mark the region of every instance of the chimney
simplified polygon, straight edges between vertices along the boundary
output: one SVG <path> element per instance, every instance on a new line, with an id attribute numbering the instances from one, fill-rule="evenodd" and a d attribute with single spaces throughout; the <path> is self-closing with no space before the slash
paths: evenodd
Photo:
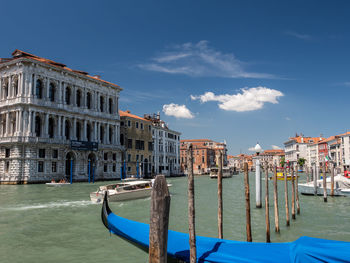
<path id="1" fill-rule="evenodd" d="M 158 110 L 157 115 L 157 119 L 160 120 L 160 112 Z"/>
<path id="2" fill-rule="evenodd" d="M 126 110 L 126 113 L 130 114 L 130 110 Z"/>

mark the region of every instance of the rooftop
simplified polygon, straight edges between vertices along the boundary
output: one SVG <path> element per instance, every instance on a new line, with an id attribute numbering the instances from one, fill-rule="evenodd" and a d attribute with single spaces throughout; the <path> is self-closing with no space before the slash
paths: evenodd
<path id="1" fill-rule="evenodd" d="M 129 110 L 125 111 L 119 110 L 119 113 L 120 117 L 128 117 L 136 119 L 138 119 L 148 122 L 150 121 L 146 119 L 133 114 L 131 114 Z"/>

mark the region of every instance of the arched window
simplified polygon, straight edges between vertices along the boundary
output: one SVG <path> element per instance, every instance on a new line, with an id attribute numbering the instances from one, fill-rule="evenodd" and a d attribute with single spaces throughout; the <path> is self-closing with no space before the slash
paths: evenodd
<path id="1" fill-rule="evenodd" d="M 71 89 L 70 87 L 66 87 L 65 94 L 65 101 L 67 105 L 70 105 L 71 103 Z"/>
<path id="2" fill-rule="evenodd" d="M 35 119 L 35 133 L 36 137 L 40 137 L 41 135 L 41 118 L 38 116 L 36 116 Z"/>
<path id="3" fill-rule="evenodd" d="M 112 127 L 109 127 L 109 143 L 112 143 L 113 133 Z"/>
<path id="4" fill-rule="evenodd" d="M 4 85 L 4 98 L 7 98 L 8 97 L 9 83 L 6 79 Z"/>
<path id="5" fill-rule="evenodd" d="M 120 134 L 120 144 L 123 145 L 124 145 L 124 134 Z"/>
<path id="6" fill-rule="evenodd" d="M 39 78 L 36 82 L 36 96 L 38 99 L 42 99 L 43 91 L 43 87 L 42 82 Z"/>
<path id="7" fill-rule="evenodd" d="M 76 103 L 77 107 L 81 107 L 81 91 L 79 90 L 77 90 L 76 95 Z"/>
<path id="8" fill-rule="evenodd" d="M 91 94 L 92 93 L 88 92 L 86 98 L 86 104 L 88 109 L 91 109 Z"/>
<path id="9" fill-rule="evenodd" d="M 65 137 L 67 140 L 70 139 L 70 123 L 67 119 L 65 122 Z"/>
<path id="10" fill-rule="evenodd" d="M 91 139 L 91 128 L 90 124 L 87 124 L 86 129 L 86 131 L 87 141 L 89 141 L 90 143 Z"/>
<path id="11" fill-rule="evenodd" d="M 100 112 L 101 112 L 105 111 L 103 110 L 104 108 L 104 99 L 101 95 L 100 97 Z"/>
<path id="12" fill-rule="evenodd" d="M 49 98 L 51 102 L 54 102 L 55 100 L 55 86 L 51 81 L 49 88 Z"/>
<path id="13" fill-rule="evenodd" d="M 78 122 L 76 124 L 76 136 L 77 140 L 81 140 L 81 124 L 82 123 Z"/>
<path id="14" fill-rule="evenodd" d="M 53 138 L 54 136 L 54 128 L 55 130 L 54 120 L 53 118 L 49 118 L 49 126 L 48 128 L 49 138 Z"/>
<path id="15" fill-rule="evenodd" d="M 18 77 L 17 76 L 14 80 L 14 92 L 16 97 L 18 93 L 18 83 L 19 85 L 18 81 Z"/>
<path id="16" fill-rule="evenodd" d="M 100 129 L 100 142 L 103 143 L 104 139 L 104 128 L 101 124 Z"/>
<path id="17" fill-rule="evenodd" d="M 109 113 L 112 114 L 113 112 L 113 101 L 111 97 L 109 100 Z"/>

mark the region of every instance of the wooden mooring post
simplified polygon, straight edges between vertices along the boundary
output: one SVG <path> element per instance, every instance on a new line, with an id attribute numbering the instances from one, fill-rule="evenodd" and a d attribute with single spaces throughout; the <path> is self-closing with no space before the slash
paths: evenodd
<path id="1" fill-rule="evenodd" d="M 250 205 L 250 195 L 249 182 L 249 178 L 248 163 L 244 163 L 244 175 L 245 191 L 246 209 L 246 228 L 247 240 L 248 242 L 252 242 L 251 225 Z"/>
<path id="2" fill-rule="evenodd" d="M 326 176 L 326 164 L 324 161 L 323 168 L 323 196 L 324 202 L 327 202 L 327 191 Z"/>
<path id="3" fill-rule="evenodd" d="M 270 227 L 269 210 L 269 190 L 268 183 L 269 185 L 268 167 L 268 162 L 266 162 L 265 165 L 265 211 L 266 229 L 266 242 L 269 243 L 271 242 L 270 237 Z"/>
<path id="4" fill-rule="evenodd" d="M 167 251 L 168 229 L 169 218 L 170 204 L 170 196 L 166 180 L 164 175 L 157 175 L 153 184 L 151 196 L 151 206 L 150 221 L 149 244 L 149 263 L 167 263 Z"/>
<path id="5" fill-rule="evenodd" d="M 295 185 L 296 183 L 295 188 L 295 195 L 296 199 L 297 213 L 299 216 L 300 212 L 300 204 L 298 190 L 298 165 L 296 170 Z"/>
<path id="6" fill-rule="evenodd" d="M 292 166 L 291 169 L 291 174 L 290 172 L 291 177 L 292 191 L 292 219 L 296 220 L 296 217 L 295 212 L 296 214 L 295 205 L 295 183 L 294 170 L 294 166 Z"/>
<path id="7" fill-rule="evenodd" d="M 286 220 L 286 225 L 288 226 L 290 225 L 289 210 L 289 206 L 288 193 L 287 174 L 286 170 L 288 169 L 284 169 L 283 171 L 284 175 L 285 191 L 285 204 Z"/>
<path id="8" fill-rule="evenodd" d="M 330 194 L 333 198 L 334 194 L 334 180 L 335 166 L 335 162 L 332 162 L 331 167 L 331 190 Z"/>
<path id="9" fill-rule="evenodd" d="M 317 193 L 317 183 L 318 175 L 317 177 L 318 171 L 317 166 L 315 163 L 312 169 L 313 173 L 312 171 L 313 176 L 314 186 L 314 194 L 316 197 Z"/>
<path id="10" fill-rule="evenodd" d="M 195 209 L 194 190 L 194 186 L 193 165 L 193 148 L 192 144 L 189 144 L 187 150 L 187 160 L 188 182 L 188 211 L 189 233 L 190 255 L 190 263 L 196 263 L 197 259 L 196 250 L 196 246 L 195 225 Z"/>
<path id="11" fill-rule="evenodd" d="M 222 184 L 223 168 L 222 170 L 223 162 L 223 155 L 221 151 L 220 150 L 219 157 L 219 165 L 217 181 L 218 185 L 218 238 L 223 239 L 223 208 L 222 189 Z"/>
<path id="12" fill-rule="evenodd" d="M 273 177 L 274 187 L 274 207 L 275 225 L 275 232 L 280 232 L 279 223 L 279 216 L 278 203 L 278 199 L 277 182 L 277 168 L 278 167 L 274 166 L 274 173 Z"/>

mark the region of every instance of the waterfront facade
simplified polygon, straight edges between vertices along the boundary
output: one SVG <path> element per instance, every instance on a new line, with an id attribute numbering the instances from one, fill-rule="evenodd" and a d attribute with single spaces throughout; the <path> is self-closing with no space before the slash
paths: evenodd
<path id="1" fill-rule="evenodd" d="M 12 52 L 12 58 L 0 60 L 0 183 L 8 184 L 15 183 L 38 183 L 61 179 L 70 179 L 71 175 L 74 181 L 87 181 L 90 174 L 95 180 L 104 179 L 114 179 L 120 177 L 120 168 L 122 148 L 119 141 L 120 133 L 120 126 L 118 110 L 118 100 L 121 89 L 118 85 L 102 80 L 98 77 L 89 76 L 86 72 L 70 69 L 65 65 L 18 50 Z"/>
<path id="2" fill-rule="evenodd" d="M 160 119 L 160 114 L 152 114 L 154 115 L 146 114 L 145 113 L 144 118 L 148 120 L 152 123 L 152 135 L 153 145 L 152 168 L 152 174 L 162 174 L 166 176 L 175 176 L 181 174 L 180 163 L 180 137 L 181 133 L 170 129 L 166 123 Z"/>
<path id="3" fill-rule="evenodd" d="M 284 150 L 280 149 L 270 149 L 272 150 L 267 150 L 263 151 L 260 155 L 260 163 L 264 166 L 266 163 L 267 161 L 268 166 L 272 171 L 274 165 L 278 167 L 280 166 L 281 158 L 285 156 Z"/>
<path id="4" fill-rule="evenodd" d="M 125 151 L 122 158 L 125 165 L 123 165 L 123 174 L 135 176 L 139 175 L 146 178 L 151 176 L 153 144 L 152 139 L 152 123 L 144 118 L 138 116 L 133 114 L 128 110 L 126 111 L 119 111 L 120 115 L 121 123 L 121 130 L 120 141 L 123 146 L 125 146 Z"/>

